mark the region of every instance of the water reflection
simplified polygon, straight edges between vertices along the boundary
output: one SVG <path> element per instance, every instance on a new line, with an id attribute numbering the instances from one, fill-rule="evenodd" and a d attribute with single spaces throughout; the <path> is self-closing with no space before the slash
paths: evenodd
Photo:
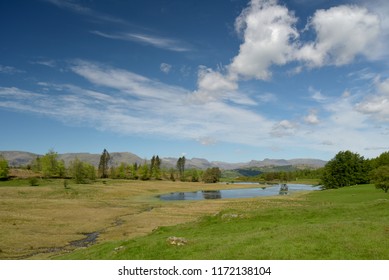
<path id="1" fill-rule="evenodd" d="M 287 195 L 293 192 L 300 191 L 307 191 L 318 190 L 321 188 L 318 186 L 295 184 L 282 184 L 280 185 L 274 185 L 269 187 L 249 188 L 240 189 L 218 190 L 211 190 L 191 192 L 178 192 L 167 194 L 161 195 L 158 197 L 162 200 L 195 200 L 212 199 L 235 198 L 247 198 L 263 196 Z"/>
<path id="2" fill-rule="evenodd" d="M 206 199 L 221 199 L 222 197 L 221 191 L 219 190 L 214 191 L 214 190 L 209 191 L 209 190 L 207 191 L 202 191 L 203 198 Z"/>

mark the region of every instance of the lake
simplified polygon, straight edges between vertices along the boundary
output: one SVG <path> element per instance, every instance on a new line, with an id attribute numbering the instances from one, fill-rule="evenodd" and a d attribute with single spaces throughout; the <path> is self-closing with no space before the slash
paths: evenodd
<path id="1" fill-rule="evenodd" d="M 320 186 L 307 185 L 299 184 L 287 184 L 286 187 L 281 185 L 274 185 L 265 187 L 261 187 L 258 183 L 255 183 L 258 187 L 254 187 L 237 189 L 215 190 L 200 191 L 188 192 L 174 192 L 167 194 L 160 195 L 159 198 L 166 201 L 173 200 L 196 200 L 213 199 L 236 198 L 248 198 L 266 196 L 287 195 L 294 192 L 303 191 L 308 191 L 321 190 Z M 250 185 L 254 185 L 254 183 L 246 183 L 244 184 Z"/>

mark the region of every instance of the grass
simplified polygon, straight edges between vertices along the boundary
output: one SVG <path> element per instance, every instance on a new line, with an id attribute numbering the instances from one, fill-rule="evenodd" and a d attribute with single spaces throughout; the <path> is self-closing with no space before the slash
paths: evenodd
<path id="1" fill-rule="evenodd" d="M 223 207 L 224 202 L 219 202 L 208 204 L 204 202 L 194 203 L 165 203 L 154 197 L 159 194 L 181 190 L 194 190 L 214 188 L 214 186 L 197 183 L 167 182 L 149 182 L 121 180 L 111 180 L 99 181 L 93 184 L 80 185 L 69 182 L 68 188 L 64 188 L 63 180 L 39 180 L 39 186 L 30 186 L 29 180 L 22 180 L 0 181 L 0 259 L 22 259 L 31 258 L 44 259 L 56 254 L 76 249 L 69 245 L 73 241 L 85 238 L 85 233 L 99 232 L 98 242 L 128 239 L 149 234 L 155 227 L 173 225 L 196 219 L 206 214 L 217 212 Z"/>
<path id="2" fill-rule="evenodd" d="M 162 227 L 147 236 L 115 242 L 107 242 L 77 251 L 61 257 L 68 259 L 282 259 L 389 259 L 389 198 L 384 192 L 377 190 L 371 185 L 364 185 L 301 195 L 294 197 L 248 199 L 231 201 L 228 205 L 228 209 L 224 209 L 217 214 L 205 216 L 197 221 L 169 227 Z M 185 246 L 172 246 L 166 240 L 172 236 L 182 237 L 189 241 Z"/>
<path id="3" fill-rule="evenodd" d="M 231 185 L 171 182 L 110 181 L 84 185 L 69 184 L 70 189 L 65 189 L 61 180 L 44 181 L 37 187 L 28 186 L 28 182 L 0 182 L 0 221 L 2 228 L 0 232 L 0 259 L 32 258 L 37 259 L 55 258 L 66 259 L 389 259 L 389 195 L 371 185 L 355 186 L 338 189 L 276 197 L 198 201 L 159 201 L 155 196 L 160 193 L 206 189 L 238 188 L 238 184 Z M 84 238 L 83 233 L 99 232 L 98 243 L 87 248 L 73 248 L 70 242 Z M 172 236 L 183 237 L 188 242 L 183 246 L 175 246 L 168 243 L 167 239 Z"/>

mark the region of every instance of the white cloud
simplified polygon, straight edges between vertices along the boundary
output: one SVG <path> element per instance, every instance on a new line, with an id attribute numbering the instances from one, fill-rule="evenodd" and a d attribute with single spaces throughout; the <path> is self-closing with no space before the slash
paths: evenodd
<path id="1" fill-rule="evenodd" d="M 239 54 L 233 58 L 230 68 L 230 73 L 245 78 L 252 78 L 266 80 L 270 79 L 271 73 L 268 69 L 272 64 L 283 65 L 290 61 L 293 50 L 292 40 L 300 36 L 294 26 L 297 20 L 288 10 L 286 7 L 278 5 L 276 0 L 252 0 L 249 7 L 244 10 L 236 20 L 236 30 L 243 33 L 244 42 L 240 46 Z"/>
<path id="2" fill-rule="evenodd" d="M 275 137 L 282 137 L 291 135 L 295 134 L 297 128 L 297 124 L 292 122 L 288 120 L 283 120 L 279 122 L 275 124 L 274 123 L 271 133 L 271 135 Z"/>
<path id="3" fill-rule="evenodd" d="M 0 65 L 0 73 L 5 74 L 12 74 L 23 73 L 24 71 L 14 68 L 16 67 L 8 66 Z"/>
<path id="4" fill-rule="evenodd" d="M 245 94 L 238 92 L 238 86 L 235 80 L 230 76 L 224 75 L 219 72 L 203 66 L 200 66 L 198 72 L 198 89 L 191 94 L 190 98 L 190 102 L 199 103 L 213 102 L 221 100 L 229 100 L 237 104 L 248 105 L 254 105 L 257 103 Z"/>
<path id="5" fill-rule="evenodd" d="M 119 40 L 137 42 L 152 46 L 157 48 L 164 49 L 177 52 L 186 52 L 192 50 L 188 47 L 186 45 L 178 40 L 169 38 L 163 37 L 142 33 L 124 33 L 110 34 L 98 31 L 91 31 L 91 33 L 105 38 Z"/>
<path id="6" fill-rule="evenodd" d="M 218 141 L 257 145 L 266 139 L 273 123 L 260 115 L 244 108 L 240 108 L 222 99 L 200 104 L 191 102 L 192 93 L 182 88 L 168 85 L 133 73 L 128 71 L 86 61 L 79 60 L 74 62 L 69 66 L 73 72 L 89 81 L 93 90 L 70 84 L 53 84 L 45 82 L 38 82 L 37 86 L 41 86 L 40 93 L 28 91 L 18 88 L 0 88 L 0 106 L 8 110 L 15 110 L 40 114 L 57 119 L 69 125 L 77 124 L 91 126 L 97 129 L 111 131 L 126 135 L 140 134 L 145 135 L 159 135 L 181 139 L 195 140 L 203 144 L 212 144 Z"/>
<path id="7" fill-rule="evenodd" d="M 329 64 L 340 65 L 344 65 L 352 62 L 357 55 L 363 55 L 369 58 L 373 57 L 372 52 L 380 34 L 380 20 L 378 16 L 370 12 L 365 8 L 354 6 L 343 5 L 341 6 L 333 7 L 327 10 L 318 10 L 310 20 L 309 27 L 312 27 L 316 33 L 317 39 L 313 42 L 303 45 L 296 55 L 297 59 L 305 60 L 312 66 L 318 67 Z"/>
<path id="8" fill-rule="evenodd" d="M 271 93 L 265 93 L 261 94 L 255 97 L 256 99 L 257 100 L 262 103 L 266 103 L 275 102 L 277 101 L 277 96 L 275 94 Z"/>
<path id="9" fill-rule="evenodd" d="M 45 59 L 47 60 L 42 60 L 32 61 L 29 63 L 36 64 L 37 64 L 53 68 L 56 67 L 57 64 L 56 61 L 49 59 Z"/>
<path id="10" fill-rule="evenodd" d="M 172 65 L 165 63 L 161 63 L 160 68 L 160 69 L 163 73 L 167 74 L 171 71 L 172 67 Z"/>
<path id="11" fill-rule="evenodd" d="M 317 115 L 317 111 L 315 110 L 311 110 L 308 115 L 304 117 L 304 121 L 308 124 L 312 125 L 316 125 L 320 122 L 318 117 Z"/>
<path id="12" fill-rule="evenodd" d="M 128 24 L 125 20 L 115 17 L 102 13 L 96 11 L 88 7 L 79 4 L 74 1 L 70 0 L 44 0 L 44 1 L 52 4 L 62 9 L 66 9 L 75 13 L 82 15 L 105 22 L 111 23 L 128 25 Z"/>
<path id="13" fill-rule="evenodd" d="M 218 141 L 213 138 L 209 137 L 200 137 L 202 138 L 198 138 L 197 141 L 201 144 L 207 146 L 215 145 L 217 142 Z"/>
<path id="14" fill-rule="evenodd" d="M 317 90 L 312 87 L 309 87 L 308 90 L 311 94 L 311 98 L 317 102 L 322 103 L 326 101 L 327 101 L 328 98 L 321 93 L 321 91 Z"/>
<path id="15" fill-rule="evenodd" d="M 200 91 L 214 92 L 233 91 L 237 90 L 238 87 L 235 81 L 225 76 L 224 76 L 219 72 L 213 71 L 212 69 L 204 67 L 200 67 L 199 69 L 198 76 L 198 87 Z"/>
<path id="16" fill-rule="evenodd" d="M 387 80 L 376 82 L 376 92 L 372 94 L 368 95 L 360 102 L 356 104 L 356 110 L 362 113 L 370 116 L 374 119 L 385 122 L 389 121 L 389 79 L 385 79 Z"/>

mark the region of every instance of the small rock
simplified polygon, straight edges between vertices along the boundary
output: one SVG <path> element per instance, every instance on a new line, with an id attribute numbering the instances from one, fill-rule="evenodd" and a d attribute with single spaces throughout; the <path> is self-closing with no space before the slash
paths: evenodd
<path id="1" fill-rule="evenodd" d="M 223 214 L 221 218 L 224 219 L 228 219 L 239 218 L 239 215 L 237 214 Z"/>
<path id="2" fill-rule="evenodd" d="M 172 236 L 167 238 L 167 242 L 171 245 L 177 246 L 181 246 L 186 245 L 188 241 L 186 241 L 188 240 L 182 237 L 178 237 Z"/>
<path id="3" fill-rule="evenodd" d="M 120 246 L 113 249 L 116 251 L 120 251 L 124 249 L 124 246 Z"/>

